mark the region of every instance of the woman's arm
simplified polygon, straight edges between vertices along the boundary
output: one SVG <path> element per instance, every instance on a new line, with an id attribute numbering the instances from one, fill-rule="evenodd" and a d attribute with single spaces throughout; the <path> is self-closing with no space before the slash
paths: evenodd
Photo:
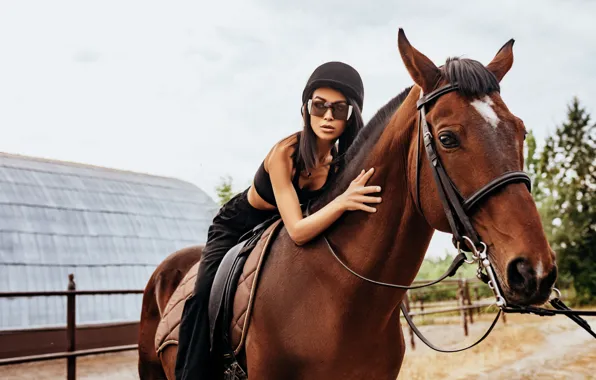
<path id="1" fill-rule="evenodd" d="M 271 182 L 278 209 L 285 226 L 292 240 L 298 245 L 303 245 L 317 236 L 326 229 L 346 211 L 351 210 L 361 210 L 374 213 L 376 209 L 364 203 L 380 203 L 382 198 L 363 195 L 369 193 L 381 191 L 379 186 L 364 186 L 374 171 L 372 168 L 367 172 L 362 171 L 358 177 L 352 182 L 346 191 L 321 209 L 305 218 L 303 218 L 297 194 L 291 181 L 292 165 L 291 154 L 293 150 L 291 146 L 282 143 L 275 147 L 271 153 L 268 163 Z"/>

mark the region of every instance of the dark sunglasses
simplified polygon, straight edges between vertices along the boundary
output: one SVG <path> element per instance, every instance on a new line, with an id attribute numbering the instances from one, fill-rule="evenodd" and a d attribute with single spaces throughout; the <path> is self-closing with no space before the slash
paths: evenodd
<path id="1" fill-rule="evenodd" d="M 310 115 L 320 117 L 324 116 L 328 109 L 331 109 L 332 113 L 334 119 L 343 120 L 347 121 L 350 117 L 352 113 L 353 109 L 352 105 L 348 105 L 343 101 L 333 103 L 315 99 L 316 100 L 309 99 L 307 105 L 307 109 Z"/>

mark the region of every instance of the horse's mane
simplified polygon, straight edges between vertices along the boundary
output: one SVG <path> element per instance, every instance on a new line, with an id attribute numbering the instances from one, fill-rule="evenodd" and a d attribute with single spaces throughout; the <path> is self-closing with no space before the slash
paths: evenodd
<path id="1" fill-rule="evenodd" d="M 345 153 L 340 165 L 342 169 L 329 188 L 318 198 L 313 202 L 312 207 L 313 212 L 325 205 L 343 192 L 347 186 L 357 175 L 359 171 L 363 169 L 361 164 L 377 142 L 390 119 L 408 95 L 412 87 L 408 87 L 378 110 L 372 118 L 360 132 L 352 144 Z M 475 97 L 491 93 L 495 91 L 500 91 L 499 83 L 496 77 L 480 62 L 470 59 L 453 57 L 447 59 L 445 64 L 440 67 L 441 77 L 451 84 L 458 83 L 458 93 L 464 96 Z"/>
<path id="2" fill-rule="evenodd" d="M 500 86 L 498 81 L 494 74 L 489 71 L 483 64 L 475 60 L 462 58 L 455 58 L 448 58 L 445 64 L 440 69 L 442 78 L 446 80 L 451 84 L 458 83 L 459 87 L 458 92 L 462 95 L 471 97 L 489 94 L 495 91 L 500 92 Z"/>

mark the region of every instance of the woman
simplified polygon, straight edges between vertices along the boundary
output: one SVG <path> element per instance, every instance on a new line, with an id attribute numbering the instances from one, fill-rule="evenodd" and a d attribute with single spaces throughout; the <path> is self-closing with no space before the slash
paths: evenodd
<path id="1" fill-rule="evenodd" d="M 220 209 L 209 229 L 207 242 L 203 251 L 194 293 L 185 303 L 180 329 L 176 369 L 176 379 L 213 379 L 209 349 L 208 297 L 217 268 L 227 251 L 237 243 L 240 236 L 276 213 L 280 214 L 287 232 L 297 245 L 302 245 L 316 237 L 348 210 L 377 211 L 366 203 L 381 203 L 381 197 L 365 195 L 381 191 L 379 186 L 364 186 L 374 170 L 362 171 L 345 192 L 321 209 L 307 217 L 303 217 L 301 205 L 316 197 L 326 189 L 340 169 L 341 156 L 349 147 L 362 127 L 363 84 L 358 72 L 349 65 L 339 62 L 328 62 L 318 67 L 310 77 L 302 95 L 303 130 L 280 141 L 272 148 L 255 174 L 252 186 L 234 197 Z"/>

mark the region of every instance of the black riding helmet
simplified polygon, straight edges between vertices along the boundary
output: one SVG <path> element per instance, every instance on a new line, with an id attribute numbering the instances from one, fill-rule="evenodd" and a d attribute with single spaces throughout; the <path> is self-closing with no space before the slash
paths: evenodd
<path id="1" fill-rule="evenodd" d="M 302 95 L 302 104 L 306 103 L 316 88 L 327 87 L 333 88 L 343 93 L 344 95 L 353 99 L 361 110 L 363 106 L 364 91 L 362 79 L 357 71 L 349 65 L 342 62 L 332 61 L 323 64 L 316 68 L 308 80 Z"/>

